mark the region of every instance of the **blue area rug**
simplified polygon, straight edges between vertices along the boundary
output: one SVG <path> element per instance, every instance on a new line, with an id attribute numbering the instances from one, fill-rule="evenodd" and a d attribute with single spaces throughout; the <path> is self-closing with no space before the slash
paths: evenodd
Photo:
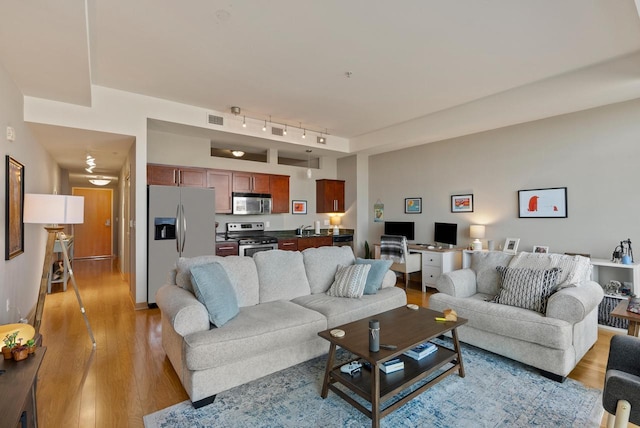
<path id="1" fill-rule="evenodd" d="M 535 369 L 468 345 L 462 344 L 466 378 L 453 374 L 381 420 L 381 427 L 592 427 L 599 427 L 603 413 L 600 390 L 588 388 L 571 379 L 558 383 L 542 377 Z M 371 421 L 331 391 L 324 401 L 320 396 L 326 358 L 320 357 L 219 394 L 213 404 L 196 410 L 188 400 L 144 417 L 145 428 L 195 427 L 371 427 Z M 346 360 L 351 356 L 342 350 L 338 358 Z"/>

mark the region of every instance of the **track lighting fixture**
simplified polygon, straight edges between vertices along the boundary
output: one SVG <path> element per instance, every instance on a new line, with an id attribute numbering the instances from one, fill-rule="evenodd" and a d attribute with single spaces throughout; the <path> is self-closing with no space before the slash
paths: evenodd
<path id="1" fill-rule="evenodd" d="M 267 129 L 267 122 L 265 118 L 263 129 L 262 127 L 262 131 L 266 131 Z"/>
<path id="2" fill-rule="evenodd" d="M 268 127 L 267 124 L 268 122 L 270 126 L 277 125 L 281 125 L 283 128 L 282 135 L 287 137 L 289 124 L 277 122 L 273 122 L 271 114 L 268 119 L 269 120 L 260 118 L 252 117 L 248 118 L 259 122 L 263 122 L 262 131 L 266 132 Z M 317 141 L 323 144 L 326 143 L 326 137 L 328 134 L 327 128 L 325 128 L 325 132 L 312 129 L 308 130 L 313 133 L 320 134 L 320 138 L 319 136 Z M 307 128 L 302 128 L 302 122 L 299 122 L 299 126 L 292 125 L 293 129 L 297 128 L 303 131 L 302 136 L 301 134 L 302 139 L 306 139 L 307 135 Z M 236 116 L 240 115 L 241 111 L 240 107 L 231 107 L 231 112 Z M 242 127 L 247 129 L 247 116 L 243 114 Z"/>
<path id="3" fill-rule="evenodd" d="M 243 128 L 246 128 L 247 124 L 246 126 L 246 116 L 244 116 L 243 119 L 243 125 L 242 123 Z"/>
<path id="4" fill-rule="evenodd" d="M 306 152 L 308 156 L 308 167 L 306 173 L 307 178 L 310 179 L 312 178 L 312 171 L 310 167 L 310 155 L 312 151 L 311 149 L 307 149 Z"/>
<path id="5" fill-rule="evenodd" d="M 283 130 L 283 135 L 287 135 L 287 126 L 285 123 L 284 132 Z"/>

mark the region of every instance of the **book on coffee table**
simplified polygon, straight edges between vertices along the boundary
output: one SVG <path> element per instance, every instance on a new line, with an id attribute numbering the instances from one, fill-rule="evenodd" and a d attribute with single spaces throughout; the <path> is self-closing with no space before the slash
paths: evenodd
<path id="1" fill-rule="evenodd" d="M 640 314 L 640 298 L 636 297 L 629 297 L 627 311 L 637 314 Z"/>
<path id="2" fill-rule="evenodd" d="M 381 364 L 380 368 L 383 372 L 387 374 L 395 372 L 404 369 L 404 362 L 401 360 L 397 358 L 390 360 Z"/>
<path id="3" fill-rule="evenodd" d="M 416 360 L 420 360 L 425 357 L 431 354 L 437 350 L 437 346 L 430 342 L 425 342 L 405 352 L 403 354 Z"/>

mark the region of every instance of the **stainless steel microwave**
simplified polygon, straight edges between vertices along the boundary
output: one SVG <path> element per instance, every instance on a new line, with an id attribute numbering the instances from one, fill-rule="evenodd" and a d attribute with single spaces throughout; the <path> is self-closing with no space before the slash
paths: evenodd
<path id="1" fill-rule="evenodd" d="M 271 214 L 272 199 L 270 194 L 242 193 L 234 192 L 232 195 L 232 214 L 237 215 L 254 215 Z"/>

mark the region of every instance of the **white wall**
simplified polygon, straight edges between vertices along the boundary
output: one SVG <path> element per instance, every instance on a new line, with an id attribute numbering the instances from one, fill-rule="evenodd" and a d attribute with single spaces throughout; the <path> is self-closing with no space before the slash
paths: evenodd
<path id="1" fill-rule="evenodd" d="M 433 223 L 437 221 L 458 223 L 458 244 L 465 247 L 471 240 L 468 235 L 469 224 L 486 224 L 486 239 L 493 239 L 498 247 L 508 237 L 521 238 L 519 251 L 531 251 L 533 245 L 548 245 L 551 252 L 571 252 L 590 253 L 593 257 L 610 258 L 615 245 L 629 237 L 640 248 L 640 223 L 637 218 L 640 207 L 638 196 L 640 148 L 640 100 L 627 102 L 485 132 L 370 157 L 369 170 L 377 172 L 369 177 L 368 240 L 377 242 L 383 229 L 382 223 L 373 223 L 373 205 L 378 198 L 385 204 L 385 220 L 416 221 L 416 241 L 433 242 Z M 567 186 L 568 190 L 568 219 L 518 219 L 517 190 Z M 450 195 L 474 193 L 474 213 L 450 213 Z M 404 214 L 404 200 L 408 197 L 423 197 L 423 214 Z M 640 250 L 637 250 L 636 261 L 640 261 Z"/>
<path id="2" fill-rule="evenodd" d="M 0 64 L 0 150 L 2 154 L 0 176 L 3 183 L 0 187 L 0 198 L 2 205 L 0 212 L 0 222 L 4 231 L 6 196 L 5 190 L 6 170 L 5 156 L 8 155 L 25 165 L 25 193 L 49 193 L 60 190 L 60 170 L 43 148 L 37 144 L 28 127 L 23 120 L 23 96 Z M 15 322 L 33 312 L 37 301 L 47 235 L 42 225 L 25 224 L 24 252 L 10 260 L 0 262 L 0 324 Z M 16 132 L 16 140 L 12 142 L 6 141 L 5 132 L 7 126 L 12 126 Z M 4 255 L 6 237 L 4 232 L 0 236 L 0 247 Z M 9 310 L 5 307 L 9 300 Z"/>

